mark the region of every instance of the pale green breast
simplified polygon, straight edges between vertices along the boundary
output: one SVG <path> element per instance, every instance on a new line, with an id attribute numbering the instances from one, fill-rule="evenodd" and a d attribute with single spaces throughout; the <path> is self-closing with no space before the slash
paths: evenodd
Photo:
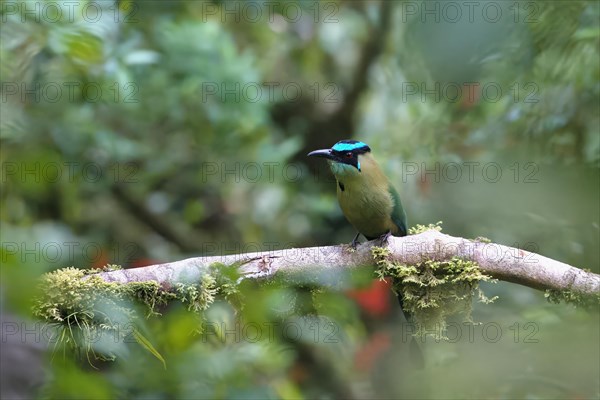
<path id="1" fill-rule="evenodd" d="M 391 216 L 394 208 L 394 200 L 389 190 L 387 184 L 378 186 L 366 184 L 362 179 L 352 180 L 345 182 L 338 181 L 337 194 L 338 200 L 342 211 L 348 220 L 361 234 L 370 239 L 378 237 L 391 230 L 393 234 L 397 233 L 398 227 L 392 220 Z"/>

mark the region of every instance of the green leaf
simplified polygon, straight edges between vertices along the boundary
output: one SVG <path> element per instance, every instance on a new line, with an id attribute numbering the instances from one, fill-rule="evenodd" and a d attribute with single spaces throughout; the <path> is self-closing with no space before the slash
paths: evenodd
<path id="1" fill-rule="evenodd" d="M 165 370 L 167 369 L 165 360 L 148 339 L 141 334 L 138 330 L 134 328 L 133 333 L 133 335 L 135 339 L 138 343 L 152 354 L 159 360 L 161 361 Z"/>

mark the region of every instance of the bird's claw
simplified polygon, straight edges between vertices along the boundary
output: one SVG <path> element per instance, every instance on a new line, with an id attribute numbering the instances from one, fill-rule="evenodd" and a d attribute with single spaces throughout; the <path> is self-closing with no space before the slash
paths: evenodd
<path id="1" fill-rule="evenodd" d="M 389 238 L 392 234 L 391 235 L 391 231 L 389 231 L 384 234 L 380 236 L 381 246 L 387 244 Z"/>
<path id="2" fill-rule="evenodd" d="M 359 234 L 358 232 L 352 241 L 350 245 L 352 249 L 356 250 L 358 244 L 360 244 L 360 242 L 358 240 L 360 233 Z"/>

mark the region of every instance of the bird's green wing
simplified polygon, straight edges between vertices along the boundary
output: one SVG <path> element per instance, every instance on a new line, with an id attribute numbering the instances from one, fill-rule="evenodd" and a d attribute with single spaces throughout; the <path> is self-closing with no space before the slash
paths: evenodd
<path id="1" fill-rule="evenodd" d="M 399 194 L 394 187 L 390 183 L 390 192 L 392 196 L 393 204 L 393 208 L 391 216 L 392 220 L 399 228 L 399 232 L 396 236 L 407 236 L 407 221 L 406 214 L 402 205 Z"/>

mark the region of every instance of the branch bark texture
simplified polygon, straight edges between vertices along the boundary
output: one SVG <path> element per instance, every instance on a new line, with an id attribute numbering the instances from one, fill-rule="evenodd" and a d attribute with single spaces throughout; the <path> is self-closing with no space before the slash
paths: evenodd
<path id="1" fill-rule="evenodd" d="M 427 259 L 442 261 L 456 257 L 477 262 L 484 273 L 500 280 L 519 284 L 541 290 L 572 291 L 591 295 L 598 294 L 600 290 L 600 275 L 585 271 L 555 260 L 527 251 L 498 244 L 481 242 L 447 235 L 434 230 L 430 230 L 422 233 L 400 238 L 390 237 L 387 246 L 390 251 L 390 260 L 406 264 L 417 265 Z M 166 285 L 177 283 L 197 282 L 212 264 L 219 263 L 227 265 L 239 264 L 240 272 L 247 278 L 267 278 L 279 271 L 297 272 L 301 271 L 308 272 L 320 269 L 343 269 L 374 265 L 371 247 L 379 243 L 375 240 L 358 246 L 355 252 L 350 251 L 347 245 L 287 249 L 272 251 L 221 256 L 199 257 L 168 263 L 133 269 L 112 271 L 99 274 L 106 281 L 122 283 L 146 281 L 153 280 Z"/>

